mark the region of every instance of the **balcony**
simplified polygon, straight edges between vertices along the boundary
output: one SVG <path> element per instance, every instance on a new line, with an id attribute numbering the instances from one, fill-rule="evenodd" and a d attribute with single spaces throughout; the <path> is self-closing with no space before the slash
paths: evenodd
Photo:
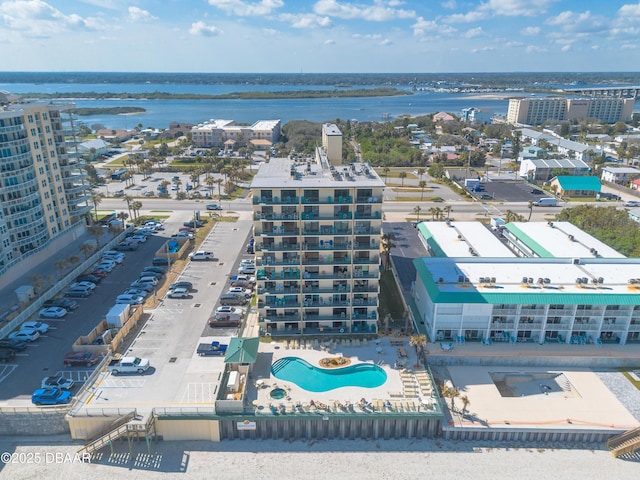
<path id="1" fill-rule="evenodd" d="M 300 318 L 298 314 L 293 315 L 277 314 L 265 314 L 260 316 L 260 322 L 278 322 L 276 323 L 285 322 L 299 322 Z"/>
<path id="2" fill-rule="evenodd" d="M 356 199 L 356 203 L 373 203 L 377 204 L 378 203 L 382 203 L 382 197 L 377 197 L 357 196 Z"/>
<path id="3" fill-rule="evenodd" d="M 266 272 L 265 270 L 258 270 L 256 275 L 258 280 L 262 281 L 269 280 L 295 280 L 300 279 L 300 270 L 298 269 L 286 268 L 278 272 L 274 271 L 270 272 Z"/>
<path id="4" fill-rule="evenodd" d="M 268 294 L 274 294 L 295 295 L 300 294 L 300 287 L 285 287 L 281 285 L 267 286 L 265 283 L 264 287 L 260 287 L 256 290 L 259 295 Z"/>
<path id="5" fill-rule="evenodd" d="M 364 271 L 357 269 L 355 269 L 353 273 L 353 278 L 379 278 L 379 273 L 376 269 L 376 271 Z"/>
<path id="6" fill-rule="evenodd" d="M 264 307 L 273 308 L 300 308 L 300 302 L 298 301 L 287 300 L 279 298 L 269 300 L 264 302 L 260 301 L 258 304 L 258 308 L 266 308 Z"/>
<path id="7" fill-rule="evenodd" d="M 277 196 L 269 197 L 264 196 L 262 197 L 254 196 L 253 201 L 253 205 L 289 205 L 298 204 L 300 201 L 300 197 L 287 197 L 283 199 Z"/>
<path id="8" fill-rule="evenodd" d="M 86 214 L 90 212 L 91 211 L 93 207 L 91 205 L 77 206 L 77 208 L 72 208 L 72 205 L 69 205 L 69 214 L 73 216 L 81 216 Z"/>
<path id="9" fill-rule="evenodd" d="M 352 302 L 352 305 L 357 306 L 378 306 L 378 299 L 376 298 L 369 298 L 365 299 L 361 298 L 354 298 Z"/>
<path id="10" fill-rule="evenodd" d="M 266 244 L 261 243 L 257 244 L 255 250 L 258 251 L 272 252 L 281 251 L 295 251 L 300 250 L 301 245 L 296 243 L 297 244 L 286 244 L 282 243 Z"/>
<path id="11" fill-rule="evenodd" d="M 23 162 L 27 162 L 32 165 L 33 161 L 30 151 L 26 153 L 21 153 L 13 155 L 6 157 L 0 157 L 0 165 L 9 164 L 13 164 Z"/>
<path id="12" fill-rule="evenodd" d="M 333 198 L 332 196 L 322 197 L 306 197 L 302 196 L 301 198 L 300 196 L 300 202 L 307 205 L 314 204 L 332 204 L 336 203 Z"/>
<path id="13" fill-rule="evenodd" d="M 378 227 L 368 227 L 370 228 L 362 227 L 355 227 L 354 230 L 355 235 L 379 235 L 380 233 L 380 228 Z"/>
<path id="14" fill-rule="evenodd" d="M 306 266 L 309 265 L 351 265 L 351 260 L 349 256 L 345 257 L 335 258 L 331 255 L 327 255 L 326 258 L 304 258 L 302 265 Z"/>
<path id="15" fill-rule="evenodd" d="M 355 250 L 379 250 L 380 248 L 380 244 L 373 239 L 372 239 L 370 243 L 361 243 L 355 242 L 353 246 L 354 251 Z"/>
<path id="16" fill-rule="evenodd" d="M 380 211 L 377 211 L 368 213 L 355 212 L 354 218 L 357 219 L 381 219 L 381 213 Z"/>
<path id="17" fill-rule="evenodd" d="M 287 214 L 274 213 L 268 214 L 262 213 L 257 211 L 254 215 L 254 221 L 259 221 L 263 220 L 268 221 L 296 221 L 299 219 L 297 213 Z"/>
<path id="18" fill-rule="evenodd" d="M 25 130 L 25 125 L 23 124 L 20 124 L 16 125 L 10 125 L 2 127 L 0 127 L 0 133 L 9 133 L 20 132 L 20 131 L 24 132 Z"/>
<path id="19" fill-rule="evenodd" d="M 338 293 L 349 293 L 350 291 L 349 285 L 340 285 L 342 286 L 326 287 L 319 287 L 321 286 L 315 287 L 303 286 L 302 292 L 306 294 L 309 293 L 331 293 L 329 294 Z"/>
<path id="20" fill-rule="evenodd" d="M 337 279 L 344 279 L 351 278 L 351 274 L 348 272 L 323 272 L 319 273 L 305 272 L 304 275 L 304 279 L 311 280 L 321 280 L 328 279 L 326 280 Z"/>
<path id="21" fill-rule="evenodd" d="M 337 235 L 352 235 L 352 230 L 349 228 L 336 228 L 329 226 L 317 228 L 312 229 L 310 228 L 303 228 L 303 235 L 312 236 Z"/>
<path id="22" fill-rule="evenodd" d="M 257 233 L 257 235 L 264 236 L 299 236 L 299 229 L 296 228 L 292 229 L 285 229 L 281 227 L 274 226 L 272 231 L 266 231 Z"/>
<path id="23" fill-rule="evenodd" d="M 380 259 L 377 255 L 369 258 L 364 258 L 354 257 L 353 262 L 355 264 L 376 264 L 380 263 Z"/>
<path id="24" fill-rule="evenodd" d="M 300 265 L 300 257 L 286 258 L 281 259 L 271 256 L 265 256 L 257 259 L 256 266 L 281 266 Z"/>
<path id="25" fill-rule="evenodd" d="M 336 243 L 332 240 L 320 240 L 320 242 L 311 244 L 306 242 L 303 245 L 303 250 L 313 251 L 316 250 L 346 251 L 351 249 L 351 242 L 341 243 Z"/>
<path id="26" fill-rule="evenodd" d="M 378 293 L 379 291 L 379 285 L 377 284 L 375 285 L 371 285 L 363 286 L 355 285 L 353 288 L 353 292 L 356 293 L 371 293 L 369 292 Z"/>

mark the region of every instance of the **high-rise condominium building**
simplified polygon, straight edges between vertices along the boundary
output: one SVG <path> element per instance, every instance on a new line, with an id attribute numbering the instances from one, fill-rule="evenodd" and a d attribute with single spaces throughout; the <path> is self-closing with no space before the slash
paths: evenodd
<path id="1" fill-rule="evenodd" d="M 86 190 L 90 187 L 85 183 L 86 173 L 82 168 L 83 162 L 68 152 L 65 137 L 72 133 L 63 126 L 62 116 L 75 105 L 68 104 L 26 103 L 22 104 L 5 103 L 0 109 L 0 272 L 4 270 L 31 252 L 41 248 L 58 235 L 64 232 L 80 220 L 91 208 Z M 2 99 L 7 100 L 6 95 L 1 95 Z"/>
<path id="2" fill-rule="evenodd" d="M 272 335 L 369 333 L 376 331 L 380 267 L 380 240 L 382 220 L 382 203 L 384 183 L 369 165 L 359 163 L 340 167 L 331 165 L 323 148 L 317 148 L 316 161 L 299 163 L 286 159 L 275 159 L 263 164 L 252 182 L 254 228 L 259 318 L 263 329 Z"/>
<path id="3" fill-rule="evenodd" d="M 560 121 L 578 119 L 596 119 L 604 123 L 612 123 L 629 120 L 633 111 L 634 99 L 624 98 L 591 98 L 569 99 L 562 97 L 538 97 L 534 98 L 513 98 L 509 100 L 507 119 L 508 123 L 519 124 L 536 125 L 541 124 L 548 120 L 556 120 Z"/>

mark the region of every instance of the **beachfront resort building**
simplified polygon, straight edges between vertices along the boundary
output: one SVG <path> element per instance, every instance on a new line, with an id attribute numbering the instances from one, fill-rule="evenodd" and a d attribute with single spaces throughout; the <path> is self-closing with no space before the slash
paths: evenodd
<path id="1" fill-rule="evenodd" d="M 354 163 L 347 166 L 335 166 L 331 164 L 324 149 L 319 146 L 314 162 L 297 162 L 287 159 L 275 159 L 261 165 L 252 183 L 254 228 L 259 319 L 264 332 L 272 335 L 313 334 L 370 334 L 376 331 L 380 267 L 380 241 L 382 218 L 382 203 L 384 183 L 368 164 Z"/>
<path id="2" fill-rule="evenodd" d="M 257 149 L 266 149 L 278 142 L 280 135 L 280 120 L 261 120 L 256 122 L 252 125 L 238 125 L 234 120 L 213 119 L 206 122 L 198 124 L 192 128 L 192 138 L 194 146 L 203 148 L 216 147 L 223 147 L 228 150 L 232 150 L 238 147 L 244 147 L 252 145 Z"/>
<path id="3" fill-rule="evenodd" d="M 87 174 L 82 168 L 84 162 L 66 149 L 65 137 L 70 133 L 63 121 L 63 115 L 76 106 L 71 104 L 35 103 L 10 103 L 6 94 L 0 94 L 0 274 L 19 262 L 77 224 L 90 210 L 88 190 L 89 186 L 85 181 Z"/>
<path id="4" fill-rule="evenodd" d="M 528 98 L 510 98 L 507 115 L 507 122 L 514 124 L 539 125 L 548 120 L 555 120 L 559 121 L 591 118 L 596 119 L 604 123 L 615 123 L 619 121 L 629 121 L 633 112 L 635 99 L 603 97 L 568 99 L 563 97 L 532 97 Z"/>
<path id="5" fill-rule="evenodd" d="M 419 322 L 423 323 L 431 341 L 476 341 L 486 343 L 552 342 L 573 344 L 640 343 L 640 259 L 626 257 L 567 222 L 512 222 L 492 231 L 478 222 L 423 222 L 418 226 L 421 239 L 431 256 L 413 260 L 417 272 L 413 295 Z"/>

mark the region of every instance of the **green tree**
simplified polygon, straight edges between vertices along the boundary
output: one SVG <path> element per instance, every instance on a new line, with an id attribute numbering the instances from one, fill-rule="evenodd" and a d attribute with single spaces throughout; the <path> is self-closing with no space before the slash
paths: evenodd
<path id="1" fill-rule="evenodd" d="M 401 185 L 403 188 L 404 184 L 404 180 L 407 176 L 407 173 L 405 171 L 401 171 L 400 173 L 399 171 L 399 177 L 401 180 Z"/>
<path id="2" fill-rule="evenodd" d="M 424 190 L 427 185 L 427 182 L 423 180 L 420 180 L 419 182 L 419 186 L 421 189 L 421 197 L 420 201 L 422 202 L 423 200 Z"/>
<path id="3" fill-rule="evenodd" d="M 97 209 L 99 204 L 101 203 L 103 198 L 103 194 L 99 192 L 95 191 L 91 191 L 91 202 L 92 202 L 94 206 L 95 220 L 97 223 L 98 219 L 98 213 Z"/>
<path id="4" fill-rule="evenodd" d="M 416 214 L 417 218 L 417 222 L 420 222 L 420 214 L 422 210 L 422 209 L 419 205 L 415 207 L 414 208 L 414 213 Z"/>
<path id="5" fill-rule="evenodd" d="M 396 246 L 394 242 L 395 238 L 396 238 L 394 232 L 390 232 L 382 235 L 381 240 L 381 245 L 383 252 L 383 256 L 385 259 L 385 270 L 389 270 L 391 267 L 390 253 L 392 249 Z"/>

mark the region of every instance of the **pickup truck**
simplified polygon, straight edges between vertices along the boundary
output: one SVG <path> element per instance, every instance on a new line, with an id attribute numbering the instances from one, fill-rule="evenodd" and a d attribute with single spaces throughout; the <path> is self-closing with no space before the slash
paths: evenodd
<path id="1" fill-rule="evenodd" d="M 214 258 L 214 253 L 209 251 L 197 251 L 189 254 L 189 258 L 193 261 L 204 260 L 208 261 L 209 260 L 213 260 Z"/>
<path id="2" fill-rule="evenodd" d="M 138 357 L 122 357 L 118 359 L 111 360 L 108 366 L 108 370 L 114 375 L 121 373 L 137 373 L 141 374 L 148 370 L 150 366 L 149 360 Z"/>
<path id="3" fill-rule="evenodd" d="M 209 344 L 207 343 L 202 343 L 198 345 L 197 352 L 198 356 L 222 356 L 226 354 L 227 345 L 214 341 Z"/>

